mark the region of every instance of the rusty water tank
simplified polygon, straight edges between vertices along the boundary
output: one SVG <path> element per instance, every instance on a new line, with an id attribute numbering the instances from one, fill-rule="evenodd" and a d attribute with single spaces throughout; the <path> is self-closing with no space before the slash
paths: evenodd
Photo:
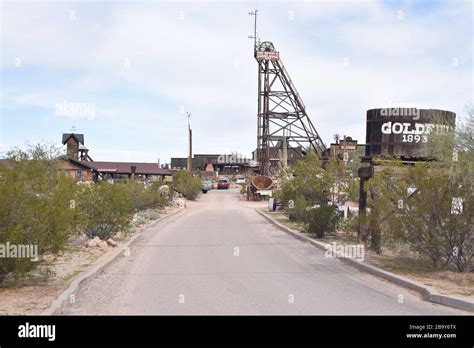
<path id="1" fill-rule="evenodd" d="M 431 109 L 403 108 L 379 108 L 367 110 L 366 141 L 366 158 L 381 157 L 395 157 L 407 160 L 422 160 L 428 158 L 427 144 L 431 135 L 437 133 L 443 133 L 452 132 L 455 126 L 456 114 L 450 111 Z"/>

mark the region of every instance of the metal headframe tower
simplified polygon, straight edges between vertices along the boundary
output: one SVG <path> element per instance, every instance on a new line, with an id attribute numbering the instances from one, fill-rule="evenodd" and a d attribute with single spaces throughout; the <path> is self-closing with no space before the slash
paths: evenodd
<path id="1" fill-rule="evenodd" d="M 260 165 L 260 174 L 265 175 L 271 174 L 271 159 L 286 142 L 289 155 L 302 157 L 307 151 L 312 150 L 321 158 L 326 148 L 323 142 L 307 114 L 305 106 L 281 60 L 279 53 L 271 42 L 265 41 L 260 44 L 257 40 L 256 21 L 257 11 L 248 13 L 255 16 L 254 36 L 248 38 L 254 39 L 254 56 L 258 64 L 258 109 L 257 160 Z"/>

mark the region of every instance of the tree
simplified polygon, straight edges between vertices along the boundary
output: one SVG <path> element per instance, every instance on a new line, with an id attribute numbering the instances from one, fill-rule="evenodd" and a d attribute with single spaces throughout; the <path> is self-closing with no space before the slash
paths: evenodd
<path id="1" fill-rule="evenodd" d="M 474 104 L 466 107 L 467 114 L 467 118 L 463 123 L 462 121 L 460 126 L 456 133 L 457 139 L 457 144 L 458 150 L 465 151 L 469 154 L 473 155 L 474 151 Z"/>
<path id="2" fill-rule="evenodd" d="M 34 144 L 28 143 L 26 145 L 26 149 L 24 150 L 19 147 L 14 147 L 7 152 L 6 157 L 11 160 L 20 161 L 32 160 L 41 161 L 45 161 L 50 164 L 55 163 L 64 157 L 65 155 L 64 151 L 55 144 L 48 143 L 44 144 L 38 143 Z"/>
<path id="3" fill-rule="evenodd" d="M 326 172 L 325 175 L 327 176 L 330 187 L 331 202 L 334 204 L 344 203 L 348 198 L 348 186 L 350 179 L 350 174 L 346 165 L 346 164 L 335 157 L 331 157 L 326 168 Z"/>

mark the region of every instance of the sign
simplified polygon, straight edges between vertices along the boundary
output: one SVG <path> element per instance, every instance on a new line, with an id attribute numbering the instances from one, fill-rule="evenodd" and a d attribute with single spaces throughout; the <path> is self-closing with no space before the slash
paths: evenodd
<path id="1" fill-rule="evenodd" d="M 256 193 L 261 195 L 262 196 L 267 196 L 272 197 L 272 190 L 257 190 Z"/>
<path id="2" fill-rule="evenodd" d="M 445 134 L 453 131 L 453 127 L 448 125 L 438 124 L 423 123 L 403 122 L 394 122 L 390 121 L 382 124 L 381 129 L 382 134 L 386 134 L 388 135 L 393 134 L 397 135 L 401 134 L 402 138 L 402 142 L 409 143 L 417 143 L 421 142 L 424 143 L 428 142 L 428 135 L 434 132 L 438 134 Z"/>
<path id="3" fill-rule="evenodd" d="M 257 61 L 264 60 L 270 60 L 274 61 L 279 59 L 279 52 L 275 51 L 257 51 L 256 53 L 256 57 Z"/>

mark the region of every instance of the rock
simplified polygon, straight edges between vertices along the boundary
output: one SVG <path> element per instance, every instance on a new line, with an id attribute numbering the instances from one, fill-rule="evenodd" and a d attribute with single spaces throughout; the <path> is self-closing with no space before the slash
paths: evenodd
<path id="1" fill-rule="evenodd" d="M 92 248 L 93 247 L 97 247 L 97 239 L 95 239 L 98 237 L 96 237 L 92 239 L 89 239 L 89 240 L 85 242 L 85 246 Z"/>
<path id="2" fill-rule="evenodd" d="M 102 249 L 107 249 L 108 247 L 108 243 L 106 241 L 100 240 L 98 243 L 98 247 Z"/>
<path id="3" fill-rule="evenodd" d="M 42 260 L 50 262 L 53 261 L 54 261 L 58 258 L 53 254 L 51 253 L 47 253 L 41 256 L 41 258 Z"/>
<path id="4" fill-rule="evenodd" d="M 118 243 L 113 240 L 114 239 L 109 238 L 106 242 L 109 246 L 115 247 L 118 246 Z"/>
<path id="5" fill-rule="evenodd" d="M 173 205 L 179 208 L 186 208 L 186 204 L 184 199 L 182 198 L 177 198 L 173 200 Z"/>
<path id="6" fill-rule="evenodd" d="M 86 247 L 91 247 L 91 248 L 95 247 L 104 248 L 104 249 L 108 247 L 108 243 L 107 242 L 102 240 L 98 237 L 97 236 L 92 239 L 89 240 L 85 243 Z"/>

